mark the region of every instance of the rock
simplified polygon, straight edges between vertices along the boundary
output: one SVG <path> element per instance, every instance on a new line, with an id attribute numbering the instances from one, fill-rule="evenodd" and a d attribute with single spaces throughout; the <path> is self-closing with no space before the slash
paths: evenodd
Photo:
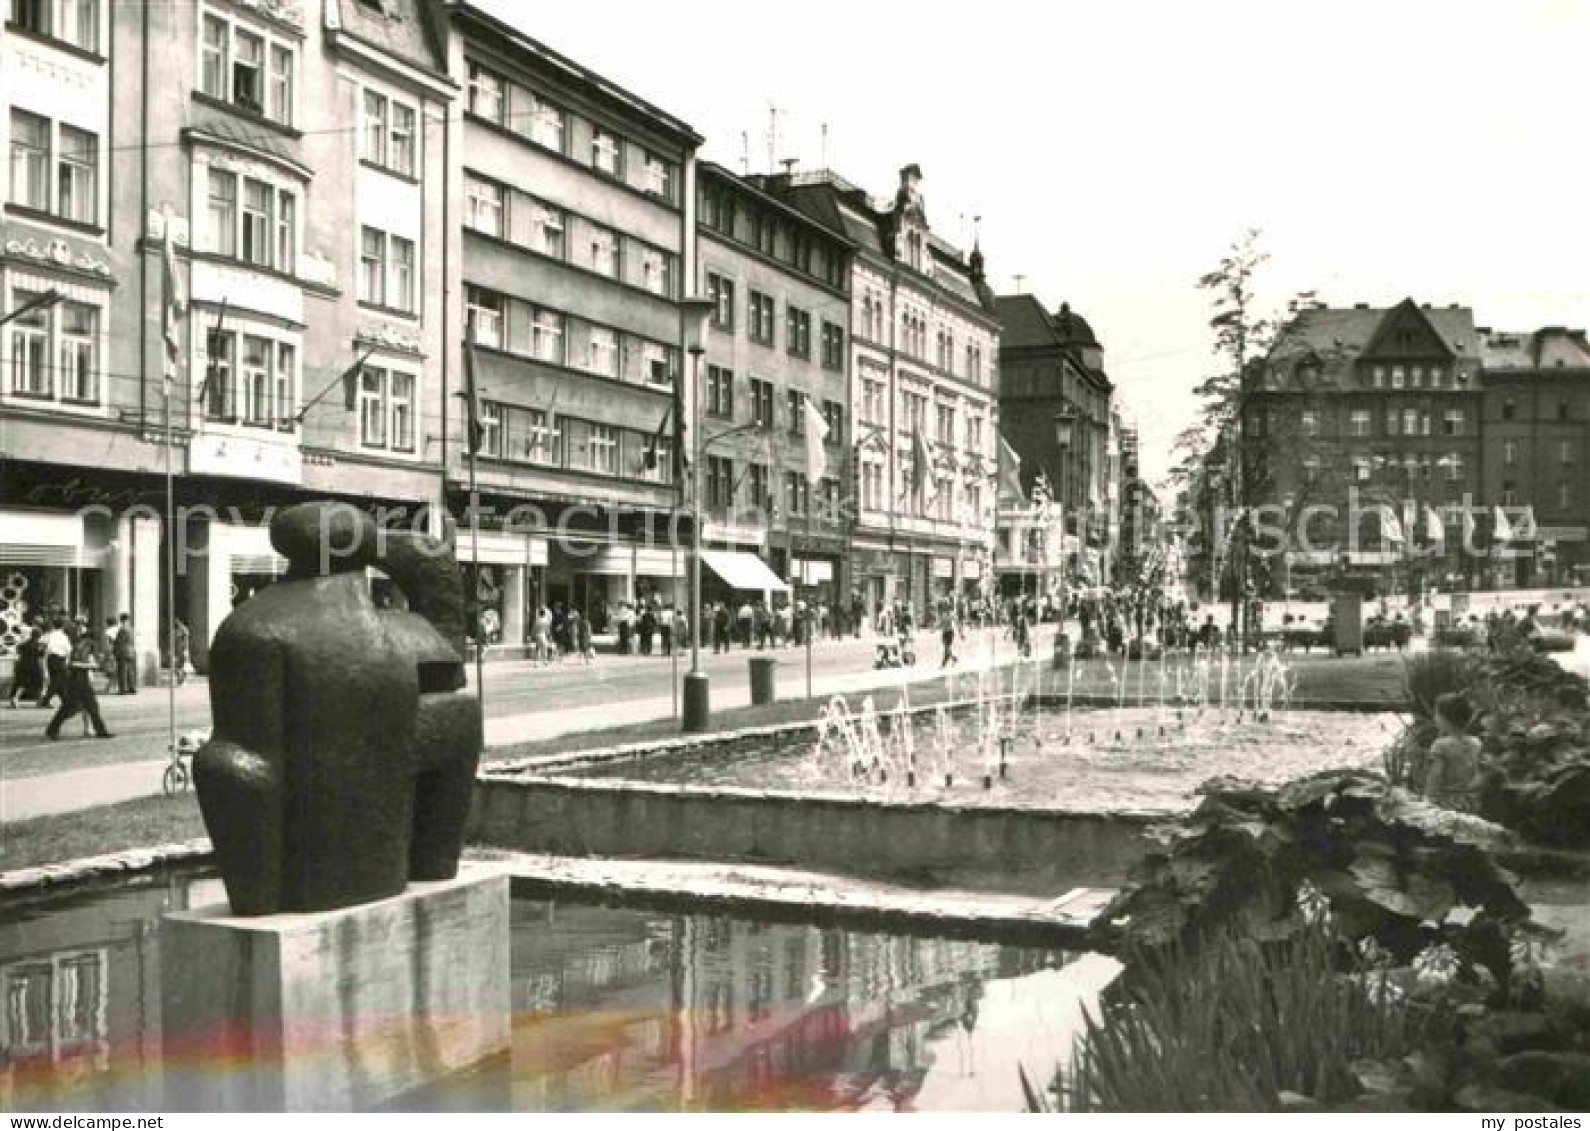
<path id="1" fill-rule="evenodd" d="M 1571 1044 L 1572 1035 L 1554 1019 L 1542 1013 L 1502 1011 L 1493 1013 L 1470 1027 L 1471 1034 L 1494 1045 L 1497 1052 L 1505 1056 L 1528 1050 L 1562 1050 Z"/>
<path id="2" fill-rule="evenodd" d="M 1518 1092 L 1535 1094 L 1574 1110 L 1590 1110 L 1590 1054 L 1576 1052 L 1526 1051 L 1505 1058 L 1497 1065 L 1496 1078 L 1504 1087 Z"/>

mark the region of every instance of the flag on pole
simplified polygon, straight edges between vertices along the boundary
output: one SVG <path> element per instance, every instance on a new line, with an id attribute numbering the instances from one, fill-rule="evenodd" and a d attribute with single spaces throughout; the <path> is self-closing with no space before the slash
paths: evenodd
<path id="1" fill-rule="evenodd" d="M 674 406 L 670 403 L 656 430 L 649 438 L 643 457 L 643 469 L 647 471 L 654 471 L 659 467 L 660 463 L 659 453 L 662 442 L 674 412 Z"/>
<path id="2" fill-rule="evenodd" d="M 1532 504 L 1525 508 L 1524 512 L 1514 530 L 1514 536 L 1520 541 L 1534 541 L 1537 536 L 1537 528 Z"/>
<path id="3" fill-rule="evenodd" d="M 1493 523 L 1493 539 L 1496 544 L 1510 542 L 1514 536 L 1513 530 L 1501 506 L 1496 506 L 1494 510 Z"/>
<path id="4" fill-rule="evenodd" d="M 918 427 L 913 434 L 913 445 L 914 483 L 921 488 L 925 503 L 931 503 L 937 498 L 937 478 L 933 475 L 930 451 Z"/>
<path id="5" fill-rule="evenodd" d="M 471 456 L 479 452 L 484 436 L 484 426 L 478 392 L 477 377 L 477 363 L 473 339 L 466 342 L 465 361 L 465 388 L 462 394 L 466 400 L 467 450 Z"/>
<path id="6" fill-rule="evenodd" d="M 998 496 L 1020 499 L 1022 493 L 1020 479 L 1021 458 L 1001 434 L 998 438 Z"/>
<path id="7" fill-rule="evenodd" d="M 181 342 L 178 324 L 187 307 L 187 297 L 178 268 L 175 241 L 175 214 L 168 203 L 162 207 L 163 227 L 163 301 L 162 314 L 163 332 L 167 349 L 166 380 L 172 379 L 181 355 Z"/>
<path id="8" fill-rule="evenodd" d="M 804 398 L 806 458 L 807 466 L 806 475 L 808 482 L 813 485 L 819 485 L 827 473 L 827 460 L 824 446 L 829 433 L 828 424 L 809 398 Z"/>
<path id="9" fill-rule="evenodd" d="M 1465 547 L 1473 548 L 1476 531 L 1476 525 L 1472 509 L 1466 506 L 1462 510 Z"/>

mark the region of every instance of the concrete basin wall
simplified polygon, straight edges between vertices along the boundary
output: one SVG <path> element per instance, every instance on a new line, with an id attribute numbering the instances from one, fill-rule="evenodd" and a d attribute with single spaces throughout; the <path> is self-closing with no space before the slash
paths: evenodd
<path id="1" fill-rule="evenodd" d="M 837 796 L 487 773 L 478 778 L 469 834 L 471 843 L 510 849 L 566 855 L 670 857 L 791 864 L 856 873 L 947 872 L 970 870 L 995 876 L 1005 872 L 1039 873 L 1070 878 L 1084 877 L 1093 885 L 1118 881 L 1145 850 L 1144 828 L 1162 815 L 1135 813 L 1102 814 L 1037 808 L 886 802 Z"/>

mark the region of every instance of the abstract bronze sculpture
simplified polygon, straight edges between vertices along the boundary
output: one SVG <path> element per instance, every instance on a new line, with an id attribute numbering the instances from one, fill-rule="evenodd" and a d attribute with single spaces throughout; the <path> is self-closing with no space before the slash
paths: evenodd
<path id="1" fill-rule="evenodd" d="M 271 522 L 271 543 L 290 562 L 287 576 L 240 605 L 221 625 L 209 653 L 213 737 L 194 759 L 196 789 L 233 912 L 245 916 L 329 910 L 398 895 L 410 880 L 446 880 L 455 876 L 482 742 L 479 700 L 465 688 L 463 655 L 465 610 L 461 574 L 450 548 L 425 535 L 377 528 L 369 515 L 345 503 L 308 503 L 285 509 Z M 408 611 L 377 608 L 370 595 L 366 568 L 383 570 L 406 596 Z"/>

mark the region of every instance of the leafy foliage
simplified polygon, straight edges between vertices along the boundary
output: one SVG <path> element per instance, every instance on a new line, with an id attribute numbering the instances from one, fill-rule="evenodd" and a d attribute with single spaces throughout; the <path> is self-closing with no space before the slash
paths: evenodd
<path id="1" fill-rule="evenodd" d="M 1363 1061 L 1399 1060 L 1431 1041 L 1445 1039 L 1452 1023 L 1448 1010 L 1409 1011 L 1393 994 L 1378 992 L 1377 974 L 1355 957 L 1344 961 L 1326 921 L 1317 918 L 1285 941 L 1268 945 L 1226 929 L 1196 949 L 1179 944 L 1135 956 L 1123 990 L 1104 1005 L 1100 1018 L 1089 1017 L 1073 1052 L 1070 1072 L 1062 1074 L 1055 1088 L 1070 1111 L 1281 1111 L 1350 1100 L 1364 1091 L 1357 1072 Z"/>

